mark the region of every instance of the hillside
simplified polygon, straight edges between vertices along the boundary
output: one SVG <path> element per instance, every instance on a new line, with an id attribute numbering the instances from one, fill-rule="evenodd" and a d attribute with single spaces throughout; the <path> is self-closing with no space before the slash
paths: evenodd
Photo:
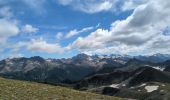
<path id="1" fill-rule="evenodd" d="M 162 71 L 151 67 L 141 67 L 131 72 L 115 71 L 113 73 L 99 74 L 88 77 L 83 80 L 75 86 L 75 88 L 88 91 L 90 92 L 94 92 L 100 94 L 108 95 L 113 96 L 117 96 L 123 98 L 131 98 L 139 100 L 170 100 L 170 92 L 169 90 L 170 76 L 169 72 Z"/>
<path id="2" fill-rule="evenodd" d="M 106 96 L 94 94 L 92 93 L 82 92 L 74 90 L 71 89 L 58 86 L 54 86 L 43 84 L 31 82 L 18 81 L 9 79 L 0 78 L 0 100 L 123 100 L 123 99 L 115 97 Z"/>

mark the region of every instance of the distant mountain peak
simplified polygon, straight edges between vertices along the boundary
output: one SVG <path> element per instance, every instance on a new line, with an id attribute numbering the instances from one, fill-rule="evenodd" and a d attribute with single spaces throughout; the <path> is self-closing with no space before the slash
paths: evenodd
<path id="1" fill-rule="evenodd" d="M 84 53 L 82 53 L 77 55 L 73 57 L 72 58 L 72 59 L 76 59 L 83 60 L 88 59 L 90 56 Z"/>
<path id="2" fill-rule="evenodd" d="M 39 56 L 33 56 L 35 57 L 30 57 L 30 60 L 42 62 L 45 62 L 45 59 Z"/>

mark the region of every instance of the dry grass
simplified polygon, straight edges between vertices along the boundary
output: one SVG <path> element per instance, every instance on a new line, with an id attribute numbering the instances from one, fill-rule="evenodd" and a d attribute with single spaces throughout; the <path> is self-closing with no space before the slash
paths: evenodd
<path id="1" fill-rule="evenodd" d="M 123 100 L 120 98 L 108 96 L 105 96 L 91 93 L 78 91 L 71 89 L 63 87 L 58 86 L 54 86 L 43 84 L 31 82 L 22 81 L 18 81 L 9 79 L 0 78 L 0 100 Z"/>

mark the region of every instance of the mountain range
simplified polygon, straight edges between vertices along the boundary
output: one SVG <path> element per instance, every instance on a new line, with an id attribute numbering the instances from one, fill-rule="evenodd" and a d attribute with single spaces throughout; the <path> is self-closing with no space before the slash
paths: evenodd
<path id="1" fill-rule="evenodd" d="M 45 59 L 41 57 L 37 56 L 28 58 L 23 57 L 19 58 L 11 58 L 5 59 L 0 61 L 0 76 L 7 78 L 22 80 L 31 81 L 49 84 L 67 86 L 79 90 L 88 91 L 106 95 L 116 96 L 124 98 L 128 98 L 144 100 L 157 100 L 157 95 L 161 95 L 163 90 L 164 95 L 160 96 L 160 100 L 170 97 L 168 90 L 159 89 L 159 92 L 156 88 L 154 92 L 147 92 L 147 86 L 156 86 L 160 88 L 163 88 L 162 84 L 170 83 L 170 55 L 162 54 L 157 54 L 149 56 L 139 56 L 117 55 L 92 55 L 92 56 L 84 54 L 79 54 L 71 58 L 64 59 Z"/>

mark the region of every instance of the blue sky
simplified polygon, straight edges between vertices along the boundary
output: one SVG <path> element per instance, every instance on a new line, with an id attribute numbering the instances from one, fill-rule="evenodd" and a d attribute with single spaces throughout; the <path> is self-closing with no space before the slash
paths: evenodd
<path id="1" fill-rule="evenodd" d="M 169 35 L 169 31 L 170 13 L 169 15 L 170 8 L 168 5 L 170 2 L 165 0 L 165 3 L 161 3 L 161 0 L 0 0 L 0 48 L 0 59 L 11 57 L 18 57 L 23 56 L 27 57 L 36 56 L 41 56 L 47 58 L 60 58 L 71 57 L 79 53 L 94 54 L 127 54 L 132 55 L 162 53 L 169 53 L 170 48 L 168 48 L 170 39 Z"/>

